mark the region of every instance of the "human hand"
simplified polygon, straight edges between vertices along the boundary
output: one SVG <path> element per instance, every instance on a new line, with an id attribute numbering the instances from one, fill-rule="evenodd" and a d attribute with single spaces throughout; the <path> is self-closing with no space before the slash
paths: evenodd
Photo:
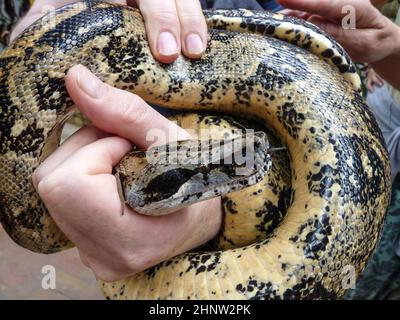
<path id="1" fill-rule="evenodd" d="M 370 93 L 371 93 L 374 91 L 375 87 L 377 87 L 379 88 L 383 86 L 385 82 L 372 68 L 369 68 L 367 71 L 367 88 Z"/>
<path id="2" fill-rule="evenodd" d="M 290 10 L 284 10 L 283 13 L 296 16 L 307 20 L 312 23 L 317 25 L 333 36 L 348 52 L 353 59 L 360 62 L 373 63 L 381 61 L 388 57 L 400 53 L 400 28 L 393 23 L 379 12 L 368 0 L 278 0 L 279 3 Z M 354 7 L 355 11 L 355 21 L 356 29 L 344 29 L 342 26 L 342 20 L 347 13 L 342 13 L 342 9 L 349 5 Z"/>
<path id="3" fill-rule="evenodd" d="M 202 12 L 199 0 L 138 0 L 134 1 L 130 0 L 113 0 L 108 2 L 123 4 L 127 4 L 131 6 L 136 6 L 140 9 L 145 21 L 146 28 L 149 44 L 154 57 L 161 62 L 166 63 L 171 63 L 178 57 L 181 50 L 188 58 L 199 58 L 205 50 L 207 39 L 207 29 L 205 19 Z M 51 5 L 57 8 L 67 4 L 76 2 L 76 0 L 36 0 L 31 8 L 26 15 L 17 25 L 9 38 L 12 40 L 28 26 L 45 14 Z"/>
<path id="4" fill-rule="evenodd" d="M 36 169 L 33 179 L 34 185 L 56 223 L 66 235 L 77 247 L 83 263 L 92 269 L 98 278 L 107 281 L 112 281 L 132 275 L 169 258 L 199 246 L 214 237 L 219 230 L 222 219 L 221 198 L 216 198 L 190 206 L 168 215 L 156 217 L 139 215 L 128 207 L 122 208 L 115 178 L 111 170 L 131 148 L 133 143 L 141 147 L 146 147 L 155 141 L 146 141 L 146 135 L 149 130 L 156 129 L 165 133 L 166 140 L 184 139 L 188 137 L 188 133 L 163 117 L 136 95 L 114 88 L 101 82 L 83 66 L 76 66 L 67 73 L 66 85 L 69 93 L 75 104 L 94 124 L 81 129 L 65 142 Z"/>

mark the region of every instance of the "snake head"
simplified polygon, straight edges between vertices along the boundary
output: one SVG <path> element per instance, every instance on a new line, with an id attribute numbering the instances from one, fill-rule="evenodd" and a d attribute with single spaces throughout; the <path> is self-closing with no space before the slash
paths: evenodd
<path id="1" fill-rule="evenodd" d="M 197 202 L 216 197 L 254 185 L 263 179 L 271 165 L 271 161 L 268 151 L 270 145 L 264 132 L 254 132 L 227 139 L 190 140 L 171 142 L 161 146 L 157 146 L 147 150 L 147 163 L 141 166 L 125 164 L 130 161 L 143 163 L 144 152 L 132 152 L 123 160 L 124 166 L 137 171 L 123 176 L 120 180 L 124 201 L 137 212 L 148 215 L 163 215 Z"/>

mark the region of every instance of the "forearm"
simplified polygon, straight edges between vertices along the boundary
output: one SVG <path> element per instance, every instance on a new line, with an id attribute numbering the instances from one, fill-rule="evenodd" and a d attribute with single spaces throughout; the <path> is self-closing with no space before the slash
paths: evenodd
<path id="1" fill-rule="evenodd" d="M 390 53 L 383 59 L 370 64 L 376 72 L 384 79 L 395 88 L 400 90 L 400 27 L 394 25 L 393 40 L 393 47 Z"/>

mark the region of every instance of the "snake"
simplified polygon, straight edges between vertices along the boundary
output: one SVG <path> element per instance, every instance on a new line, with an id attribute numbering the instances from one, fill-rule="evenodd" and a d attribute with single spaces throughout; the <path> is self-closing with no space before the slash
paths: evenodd
<path id="1" fill-rule="evenodd" d="M 170 259 L 128 278 L 108 283 L 100 281 L 100 286 L 108 299 L 339 299 L 349 289 L 348 282 L 363 271 L 378 242 L 390 198 L 391 185 L 389 160 L 382 134 L 372 113 L 360 93 L 360 79 L 351 58 L 335 40 L 316 26 L 300 19 L 266 11 L 212 9 L 203 11 L 209 28 L 207 50 L 200 59 L 188 59 L 181 55 L 174 63 L 164 64 L 155 60 L 148 45 L 143 18 L 138 9 L 99 1 L 82 1 L 60 8 L 31 25 L 0 54 L 0 220 L 5 230 L 16 243 L 32 251 L 49 254 L 74 246 L 55 224 L 31 182 L 33 172 L 58 146 L 63 124 L 75 109 L 64 85 L 66 72 L 77 63 L 86 66 L 104 82 L 139 95 L 149 103 L 179 112 L 170 118 L 184 128 L 212 128 L 221 133 L 211 141 L 239 141 L 234 132 L 250 129 L 265 133 L 263 141 L 253 152 L 265 163 L 258 167 L 258 179 L 244 179 L 231 183 L 232 188 L 224 188 L 224 179 L 229 177 L 237 164 L 233 163 L 230 167 L 205 165 L 183 169 L 178 166 L 150 171 L 146 181 L 134 169 L 145 163 L 144 150 L 133 151 L 134 166 L 123 159 L 116 169 L 122 183 L 126 181 L 137 183 L 140 197 L 131 196 L 132 203 L 144 208 L 160 200 L 160 196 L 173 197 L 162 206 L 189 204 L 194 189 L 199 201 L 204 200 L 200 187 L 190 187 L 199 182 L 221 197 L 224 219 L 220 234 L 208 244 Z M 164 184 L 154 183 L 172 171 L 172 190 L 162 190 Z M 269 151 L 272 147 L 285 148 L 280 151 Z M 158 148 L 160 152 L 168 153 L 168 148 Z M 176 197 L 186 183 L 185 191 Z"/>

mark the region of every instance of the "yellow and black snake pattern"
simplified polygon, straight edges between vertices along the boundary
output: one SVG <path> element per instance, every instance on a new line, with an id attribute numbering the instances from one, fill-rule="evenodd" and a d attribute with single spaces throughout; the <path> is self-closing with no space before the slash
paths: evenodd
<path id="1" fill-rule="evenodd" d="M 216 126 L 229 128 L 243 125 L 238 119 L 246 119 L 251 126 L 260 123 L 278 139 L 277 145 L 287 146 L 288 154 L 273 157 L 274 166 L 264 180 L 259 184 L 224 197 L 225 225 L 215 251 L 196 251 L 181 255 L 127 279 L 113 283 L 101 283 L 107 297 L 119 299 L 173 298 L 178 299 L 290 299 L 339 298 L 347 290 L 343 282 L 346 267 L 353 267 L 356 275 L 362 271 L 377 243 L 390 196 L 390 167 L 383 139 L 374 118 L 359 93 L 360 82 L 351 60 L 337 43 L 313 25 L 297 19 L 262 11 L 232 10 L 205 11 L 209 29 L 207 50 L 200 60 L 188 60 L 181 56 L 172 65 L 163 65 L 154 60 L 148 47 L 142 16 L 136 9 L 94 1 L 88 1 L 60 8 L 52 19 L 45 17 L 30 27 L 0 55 L 0 217 L 3 227 L 18 244 L 37 252 L 52 253 L 72 246 L 55 224 L 32 186 L 31 177 L 34 170 L 57 146 L 62 124 L 74 108 L 64 86 L 65 74 L 71 66 L 80 63 L 88 67 L 104 81 L 120 88 L 132 91 L 151 103 L 193 113 L 176 117 L 181 126 Z"/>

